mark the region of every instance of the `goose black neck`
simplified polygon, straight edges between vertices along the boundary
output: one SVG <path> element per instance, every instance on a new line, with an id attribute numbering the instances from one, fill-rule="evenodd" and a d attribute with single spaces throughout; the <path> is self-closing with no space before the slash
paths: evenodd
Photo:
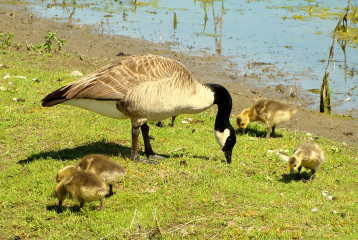
<path id="1" fill-rule="evenodd" d="M 217 104 L 218 106 L 218 111 L 217 116 L 215 122 L 215 130 L 220 130 L 218 131 L 223 132 L 225 129 L 230 127 L 231 125 L 229 120 L 232 109 L 232 99 L 230 94 L 226 88 L 221 85 L 217 84 L 205 84 L 205 86 L 209 87 L 214 93 L 214 103 L 212 104 Z"/>

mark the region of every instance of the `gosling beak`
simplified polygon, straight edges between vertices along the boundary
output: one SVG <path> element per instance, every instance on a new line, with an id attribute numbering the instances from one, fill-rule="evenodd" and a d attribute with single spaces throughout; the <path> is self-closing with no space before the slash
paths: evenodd
<path id="1" fill-rule="evenodd" d="M 232 160 L 232 147 L 231 149 L 225 150 L 223 150 L 224 152 L 225 157 L 227 161 L 227 163 L 231 164 Z"/>
<path id="2" fill-rule="evenodd" d="M 243 134 L 246 134 L 247 132 L 247 128 L 246 127 L 244 128 L 240 128 L 240 132 Z"/>
<path id="3" fill-rule="evenodd" d="M 290 174 L 293 175 L 294 173 L 294 169 L 291 169 Z"/>

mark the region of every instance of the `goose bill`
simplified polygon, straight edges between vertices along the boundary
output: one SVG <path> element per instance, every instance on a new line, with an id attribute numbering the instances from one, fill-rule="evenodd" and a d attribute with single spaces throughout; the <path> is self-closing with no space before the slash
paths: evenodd
<path id="1" fill-rule="evenodd" d="M 232 147 L 231 149 L 225 150 L 223 150 L 224 152 L 225 157 L 227 161 L 227 163 L 229 163 L 230 164 L 232 160 Z"/>

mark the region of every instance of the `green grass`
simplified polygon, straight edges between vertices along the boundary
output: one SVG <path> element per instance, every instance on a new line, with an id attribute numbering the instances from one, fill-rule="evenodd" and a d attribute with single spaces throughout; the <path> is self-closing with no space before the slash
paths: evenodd
<path id="1" fill-rule="evenodd" d="M 298 144 L 313 137 L 304 134 L 277 129 L 277 133 L 282 136 L 268 140 L 264 139 L 265 127 L 259 124 L 251 124 L 248 135 L 238 134 L 231 165 L 226 164 L 224 156 L 215 140 L 213 130 L 216 108 L 194 115 L 177 117 L 174 127 L 168 127 L 170 120 L 164 121 L 165 127 L 159 128 L 150 122 L 153 150 L 168 157 L 160 165 L 154 165 L 132 162 L 130 158 L 131 134 L 130 121 L 110 119 L 84 110 L 68 106 L 58 106 L 50 108 L 41 108 L 40 101 L 46 94 L 74 80 L 68 74 L 75 69 L 87 73 L 99 67 L 60 55 L 37 55 L 4 50 L 0 53 L 0 63 L 9 68 L 0 67 L 0 152 L 1 156 L 0 167 L 0 236 L 6 239 L 24 238 L 59 239 L 99 239 L 106 236 L 110 239 L 135 238 L 159 238 L 158 225 L 163 239 L 231 239 L 235 238 L 274 239 L 297 239 L 358 238 L 357 169 L 357 154 L 352 148 L 321 138 L 315 140 L 325 151 L 326 159 L 313 182 L 298 181 L 288 175 L 287 163 L 274 154 L 269 154 L 266 150 L 287 149 L 290 155 Z M 128 173 L 122 181 L 114 186 L 115 194 L 105 200 L 105 209 L 98 212 L 99 202 L 88 203 L 80 211 L 79 204 L 68 198 L 61 209 L 54 194 L 55 178 L 58 169 L 77 162 L 85 155 L 91 153 L 102 153 L 108 155 L 126 167 Z M 205 121 L 195 124 L 183 124 L 184 117 L 189 117 Z M 333 201 L 327 201 L 322 195 L 323 190 L 337 198 Z M 142 141 L 139 154 L 144 157 Z M 185 166 L 179 165 L 180 161 L 187 161 Z M 7 72 L 11 79 L 3 79 Z M 25 75 L 26 79 L 13 77 Z M 312 212 L 311 208 L 317 208 L 318 212 Z M 14 97 L 23 101 L 13 101 Z M 34 78 L 41 80 L 35 83 Z"/>

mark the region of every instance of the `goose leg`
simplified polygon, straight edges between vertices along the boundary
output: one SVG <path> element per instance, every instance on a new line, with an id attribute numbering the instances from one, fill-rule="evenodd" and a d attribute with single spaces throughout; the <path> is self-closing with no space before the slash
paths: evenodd
<path id="1" fill-rule="evenodd" d="M 176 116 L 173 116 L 172 119 L 171 127 L 174 127 L 174 122 L 176 118 Z"/>
<path id="2" fill-rule="evenodd" d="M 153 151 L 150 143 L 149 132 L 149 127 L 146 123 L 142 125 L 141 128 L 143 138 L 145 147 L 145 151 L 147 158 L 151 159 L 155 158 L 153 159 L 164 158 L 158 155 L 155 155 Z"/>
<path id="3" fill-rule="evenodd" d="M 132 125 L 132 142 L 131 155 L 131 159 L 134 161 L 139 160 L 138 151 L 138 144 L 139 128 L 137 127 L 133 127 Z"/>
<path id="4" fill-rule="evenodd" d="M 163 125 L 162 121 L 160 121 L 155 124 L 157 127 L 164 127 L 164 123 Z"/>

